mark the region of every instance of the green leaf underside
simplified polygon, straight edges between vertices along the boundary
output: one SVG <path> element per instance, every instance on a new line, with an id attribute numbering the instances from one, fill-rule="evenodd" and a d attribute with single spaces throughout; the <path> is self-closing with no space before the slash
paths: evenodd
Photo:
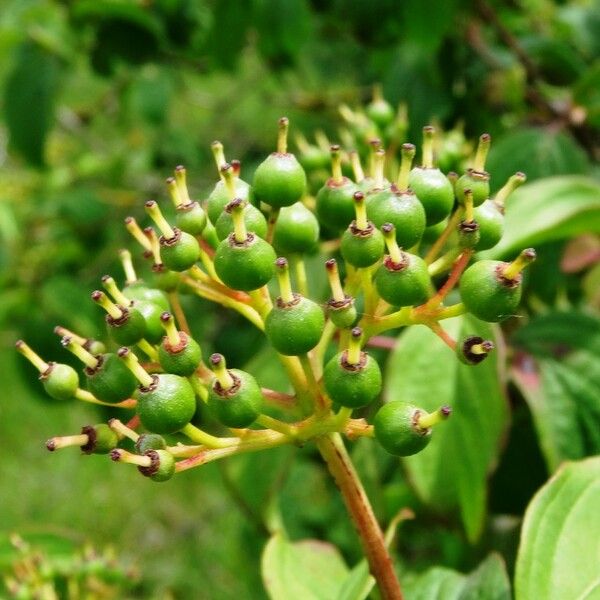
<path id="1" fill-rule="evenodd" d="M 547 178 L 524 186 L 515 191 L 507 200 L 506 205 L 505 234 L 497 246 L 481 254 L 484 258 L 510 258 L 524 248 L 562 239 L 586 232 L 600 232 L 600 184 L 592 179 L 579 176 L 561 176 Z"/>
<path id="2" fill-rule="evenodd" d="M 515 581 L 516 600 L 595 600 L 600 598 L 600 506 L 600 456 L 578 462 L 566 463 L 544 487 L 534 497 L 526 512 L 517 559 Z"/>
<path id="3" fill-rule="evenodd" d="M 446 568 L 434 567 L 416 577 L 406 580 L 404 587 L 405 600 L 511 600 L 510 584 L 503 559 L 498 555 L 491 553 L 479 566 L 476 570 L 467 575 Z"/>
<path id="4" fill-rule="evenodd" d="M 291 542 L 280 533 L 276 533 L 268 542 L 262 555 L 262 576 L 266 589 L 271 600 L 329 600 L 336 598 L 349 571 L 337 549 L 333 545 L 316 540 L 306 540 Z"/>
<path id="5" fill-rule="evenodd" d="M 512 372 L 513 379 L 519 388 L 531 410 L 543 453 L 550 470 L 555 470 L 563 460 L 583 458 L 588 455 L 600 453 L 600 364 L 597 358 L 600 354 L 600 321 L 582 313 L 562 312 L 544 315 L 533 320 L 514 335 L 512 340 L 516 347 L 522 348 L 534 355 L 536 360 L 526 356 L 516 360 Z"/>
<path id="6" fill-rule="evenodd" d="M 446 404 L 452 407 L 453 413 L 450 419 L 436 427 L 429 445 L 419 454 L 403 459 L 407 473 L 417 492 L 428 505 L 440 511 L 450 511 L 458 505 L 469 540 L 476 540 L 481 533 L 485 517 L 487 476 L 497 460 L 500 443 L 508 422 L 508 410 L 499 375 L 500 368 L 499 353 L 495 351 L 477 367 L 471 367 L 460 363 L 454 354 L 427 327 L 419 326 L 408 330 L 389 358 L 386 401 L 400 400 L 414 404 L 428 411 L 432 411 Z M 489 325 L 470 317 L 461 317 L 444 322 L 444 328 L 456 339 L 475 334 L 498 343 L 495 330 Z"/>

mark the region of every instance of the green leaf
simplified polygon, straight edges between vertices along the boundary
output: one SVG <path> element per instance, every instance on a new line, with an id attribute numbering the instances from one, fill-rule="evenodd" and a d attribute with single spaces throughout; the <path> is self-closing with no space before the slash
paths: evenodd
<path id="1" fill-rule="evenodd" d="M 480 254 L 487 258 L 494 257 L 498 258 L 515 254 L 523 248 L 562 239 L 586 232 L 600 232 L 600 184 L 592 179 L 574 176 L 548 178 L 522 187 L 515 191 L 508 199 L 506 206 L 505 233 L 499 244 L 489 251 Z"/>
<path id="2" fill-rule="evenodd" d="M 491 174 L 491 185 L 493 190 L 499 189 L 509 177 L 518 171 L 525 171 L 530 181 L 546 177 L 561 175 L 586 174 L 589 170 L 589 162 L 585 153 L 568 134 L 560 131 L 553 131 L 535 128 L 520 128 L 512 130 L 496 141 L 493 141 L 485 169 Z"/>
<path id="3" fill-rule="evenodd" d="M 386 400 L 402 400 L 432 411 L 447 403 L 454 411 L 450 419 L 437 427 L 427 448 L 417 455 L 403 459 L 407 473 L 417 492 L 427 504 L 438 510 L 448 512 L 458 506 L 469 540 L 476 540 L 481 533 L 485 517 L 487 476 L 496 462 L 502 436 L 508 423 L 508 409 L 502 386 L 499 351 L 492 353 L 488 359 L 474 367 L 465 365 L 427 328 L 419 326 L 408 330 L 392 353 L 387 366 Z M 474 334 L 499 342 L 495 329 L 471 317 L 464 317 L 445 321 L 443 326 L 455 339 Z"/>
<path id="4" fill-rule="evenodd" d="M 588 123 L 592 126 L 597 128 L 600 127 L 600 59 L 597 59 L 593 65 L 585 71 L 581 78 L 575 84 L 573 90 L 574 99 L 577 103 L 585 108 Z"/>
<path id="5" fill-rule="evenodd" d="M 503 559 L 498 554 L 491 554 L 477 569 L 468 575 L 464 575 L 450 569 L 438 567 L 431 568 L 416 578 L 407 579 L 404 585 L 405 600 L 511 600 L 510 584 Z"/>
<path id="6" fill-rule="evenodd" d="M 262 558 L 262 574 L 264 583 L 271 600 L 330 600 L 337 597 L 342 583 L 348 574 L 348 569 L 338 551 L 333 545 L 315 540 L 304 540 L 296 542 L 291 542 L 278 532 L 267 543 Z"/>
<path id="7" fill-rule="evenodd" d="M 600 320 L 588 315 L 574 312 L 549 313 L 538 317 L 522 328 L 513 337 L 513 345 L 533 354 L 536 359 L 524 354 L 517 358 L 511 372 L 514 381 L 519 388 L 531 410 L 543 453 L 550 470 L 555 470 L 565 459 L 576 459 L 600 452 L 600 407 L 597 402 L 600 395 L 600 367 L 597 358 L 600 353 Z"/>
<path id="8" fill-rule="evenodd" d="M 566 463 L 535 496 L 526 511 L 516 565 L 515 588 L 517 600 L 576 600 L 592 600 L 600 597 L 600 510 L 600 456 L 579 462 Z"/>
<path id="9" fill-rule="evenodd" d="M 30 163 L 36 166 L 43 166 L 46 138 L 53 124 L 55 104 L 59 84 L 60 68 L 59 59 L 35 43 L 27 42 L 19 48 L 14 66 L 7 79 L 4 95 L 4 112 L 9 134 L 10 145 Z"/>

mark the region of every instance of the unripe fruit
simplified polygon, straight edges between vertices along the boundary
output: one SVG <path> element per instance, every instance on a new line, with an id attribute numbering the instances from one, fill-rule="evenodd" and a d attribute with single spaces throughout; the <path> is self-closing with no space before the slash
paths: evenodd
<path id="1" fill-rule="evenodd" d="M 478 336 L 468 336 L 456 344 L 456 352 L 459 360 L 465 364 L 473 366 L 478 364 L 483 361 L 494 348 L 493 342 L 484 339 Z"/>
<path id="2" fill-rule="evenodd" d="M 458 236 L 458 243 L 461 249 L 472 249 L 476 247 L 480 239 L 480 230 L 479 223 L 474 220 L 470 221 L 463 221 L 457 226 Z"/>
<path id="3" fill-rule="evenodd" d="M 522 275 L 520 271 L 525 265 L 535 259 L 535 253 L 532 248 L 522 252 L 518 259 L 511 263 L 489 260 L 482 260 L 470 266 L 463 274 L 460 280 L 459 288 L 462 300 L 468 311 L 481 320 L 492 322 L 502 321 L 515 313 L 521 299 L 522 283 Z"/>
<path id="4" fill-rule="evenodd" d="M 152 284 L 158 289 L 154 290 L 162 293 L 163 290 L 167 292 L 172 292 L 176 290 L 180 283 L 180 274 L 169 270 L 162 264 L 155 265 L 152 268 Z M 165 309 L 164 303 L 154 301 L 165 310 L 169 309 L 168 302 Z"/>
<path id="5" fill-rule="evenodd" d="M 360 351 L 360 337 L 362 333 L 358 327 L 352 330 L 352 336 L 349 349 L 334 356 L 326 365 L 323 374 L 323 380 L 327 393 L 334 402 L 349 408 L 357 408 L 365 406 L 372 402 L 380 393 L 382 384 L 382 377 L 378 363 L 365 352 Z"/>
<path id="6" fill-rule="evenodd" d="M 489 184 L 489 174 L 484 171 L 476 171 L 473 169 L 468 169 L 466 173 L 459 178 L 455 186 L 455 191 L 456 197 L 459 203 L 464 203 L 465 195 L 465 190 L 470 189 L 473 194 L 473 203 L 476 207 L 482 204 L 489 196 L 490 191 Z"/>
<path id="7" fill-rule="evenodd" d="M 39 378 L 49 396 L 57 400 L 69 400 L 73 398 L 79 386 L 79 377 L 76 371 L 68 365 L 60 363 L 49 362 L 47 370 L 40 374 Z"/>
<path id="8" fill-rule="evenodd" d="M 81 447 L 82 452 L 86 454 L 106 454 L 113 450 L 117 445 L 119 440 L 117 434 L 107 425 L 102 423 L 94 426 L 86 426 L 82 427 L 81 433 L 88 436 L 88 442 Z"/>
<path id="9" fill-rule="evenodd" d="M 382 130 L 394 120 L 395 112 L 393 108 L 383 97 L 380 87 L 376 87 L 374 90 L 373 99 L 366 107 L 366 113 L 369 119 L 371 119 Z"/>
<path id="10" fill-rule="evenodd" d="M 328 302 L 327 306 L 330 319 L 338 328 L 349 328 L 353 326 L 357 318 L 357 311 L 352 297 L 346 296 L 344 300 L 338 301 L 332 298 Z"/>
<path id="11" fill-rule="evenodd" d="M 160 238 L 160 253 L 161 259 L 166 268 L 172 271 L 178 272 L 185 271 L 196 263 L 200 256 L 200 247 L 195 237 L 177 228 L 173 228 L 174 237 L 168 239 L 163 234 Z"/>
<path id="12" fill-rule="evenodd" d="M 258 200 L 264 202 L 274 208 L 289 206 L 300 200 L 306 191 L 306 175 L 302 167 L 293 154 L 287 152 L 287 137 L 288 119 L 284 117 L 279 120 L 279 132 L 277 152 L 273 153 L 258 166 L 253 179 L 253 191 Z"/>
<path id="13" fill-rule="evenodd" d="M 201 235 L 207 223 L 207 215 L 198 202 L 193 202 L 177 207 L 176 218 L 177 227 L 184 232 L 194 236 Z"/>
<path id="14" fill-rule="evenodd" d="M 374 419 L 374 429 L 375 437 L 385 450 L 394 456 L 408 456 L 416 454 L 425 448 L 431 440 L 431 428 L 422 428 L 418 426 L 419 417 L 424 411 L 410 404 L 399 401 L 393 401 L 381 406 Z"/>
<path id="15" fill-rule="evenodd" d="M 207 211 L 210 221 L 215 224 L 222 213 L 225 207 L 232 199 L 229 191 L 224 181 L 218 181 L 208 198 L 207 205 Z M 239 178 L 235 178 L 234 183 L 234 197 L 249 201 L 251 188 L 249 184 Z"/>
<path id="16" fill-rule="evenodd" d="M 160 289 L 150 287 L 143 282 L 138 280 L 125 286 L 123 289 L 123 294 L 131 300 L 141 300 L 154 303 L 160 307 L 164 311 L 170 309 L 168 300 L 164 292 Z M 176 279 L 178 280 L 178 276 L 173 274 Z"/>
<path id="17" fill-rule="evenodd" d="M 436 224 L 444 220 L 450 213 L 454 204 L 454 191 L 452 185 L 445 175 L 437 168 L 414 167 L 410 173 L 409 182 L 410 187 L 416 195 L 424 208 L 426 216 L 426 223 L 428 227 Z"/>
<path id="18" fill-rule="evenodd" d="M 306 353 L 317 345 L 323 332 L 325 321 L 322 308 L 314 302 L 298 294 L 294 294 L 292 302 L 284 302 L 280 296 L 265 320 L 265 333 L 275 350 L 281 354 L 294 356 Z"/>
<path id="19" fill-rule="evenodd" d="M 184 378 L 171 374 L 152 375 L 152 382 L 148 387 L 140 386 L 136 395 L 138 400 L 137 412 L 144 427 L 154 433 L 164 434 L 177 432 L 190 422 L 196 410 L 196 402 L 194 392 L 189 382 Z"/>
<path id="20" fill-rule="evenodd" d="M 98 362 L 94 368 L 87 367 L 83 370 L 87 378 L 87 386 L 90 392 L 97 398 L 105 402 L 116 403 L 124 400 L 132 396 L 136 387 L 136 379 L 130 371 L 116 355 L 111 353 L 95 356 Z"/>
<path id="21" fill-rule="evenodd" d="M 491 200 L 487 200 L 474 210 L 474 217 L 479 226 L 479 240 L 475 248 L 479 251 L 485 250 L 493 247 L 501 240 L 504 230 L 504 215 L 495 202 Z"/>
<path id="22" fill-rule="evenodd" d="M 290 206 L 282 208 L 280 212 L 274 229 L 273 246 L 278 253 L 283 255 L 304 254 L 311 251 L 316 245 L 319 239 L 319 224 L 314 214 L 300 201 Z"/>
<path id="23" fill-rule="evenodd" d="M 167 448 L 167 444 L 165 440 L 161 435 L 149 433 L 145 433 L 140 435 L 135 443 L 135 449 L 138 454 L 143 455 L 150 450 L 162 450 Z"/>
<path id="24" fill-rule="evenodd" d="M 267 233 L 267 222 L 263 214 L 255 207 L 249 204 L 246 204 L 243 211 L 243 216 L 247 230 L 252 232 L 265 240 Z M 219 241 L 223 240 L 234 231 L 234 226 L 232 217 L 227 205 L 215 223 L 215 229 Z"/>
<path id="25" fill-rule="evenodd" d="M 263 401 L 262 393 L 260 387 L 253 376 L 246 372 L 236 369 L 226 369 L 223 357 L 219 355 L 211 355 L 211 365 L 216 372 L 217 376 L 209 392 L 208 404 L 217 419 L 225 426 L 237 428 L 247 427 L 253 423 L 261 412 Z"/>
<path id="26" fill-rule="evenodd" d="M 166 450 L 156 450 L 152 449 L 145 452 L 144 455 L 151 458 L 151 463 L 149 467 L 138 467 L 139 472 L 157 482 L 163 482 L 172 478 L 175 473 L 175 458 Z"/>
<path id="27" fill-rule="evenodd" d="M 144 338 L 152 344 L 158 343 L 161 339 L 164 333 L 161 324 L 160 317 L 164 310 L 162 306 L 149 301 L 137 300 L 132 303 L 134 308 L 143 316 L 145 323 L 145 327 Z"/>
<path id="28" fill-rule="evenodd" d="M 202 356 L 200 347 L 196 341 L 184 331 L 175 331 L 178 338 L 177 344 L 172 344 L 168 335 L 164 337 L 158 351 L 159 361 L 162 367 L 166 372 L 186 377 L 193 374 L 199 366 Z M 163 319 L 165 314 L 169 313 L 163 313 Z"/>

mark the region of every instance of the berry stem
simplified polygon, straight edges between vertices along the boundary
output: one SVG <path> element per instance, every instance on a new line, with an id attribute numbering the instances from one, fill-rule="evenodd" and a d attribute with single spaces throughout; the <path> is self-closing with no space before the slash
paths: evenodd
<path id="1" fill-rule="evenodd" d="M 311 147 L 308 141 L 304 135 L 300 132 L 294 135 L 294 138 L 296 145 L 302 154 L 306 155 L 311 152 Z"/>
<path id="2" fill-rule="evenodd" d="M 536 253 L 533 248 L 529 248 L 522 251 L 518 257 L 512 262 L 506 265 L 502 271 L 502 276 L 508 280 L 515 280 L 524 268 L 533 262 L 536 258 Z"/>
<path id="3" fill-rule="evenodd" d="M 408 184 L 409 176 L 415 154 L 415 145 L 408 143 L 404 143 L 401 148 L 401 163 L 396 184 L 400 191 L 404 191 L 408 189 Z"/>
<path id="4" fill-rule="evenodd" d="M 156 362 L 158 361 L 158 356 L 157 352 L 153 346 L 145 339 L 142 339 L 137 342 L 137 347 L 141 350 L 152 360 Z"/>
<path id="5" fill-rule="evenodd" d="M 74 446 L 85 446 L 89 441 L 89 436 L 85 434 L 77 434 L 79 435 L 63 436 L 59 436 L 53 437 L 47 440 L 46 445 L 47 449 L 52 452 L 62 448 Z"/>
<path id="6" fill-rule="evenodd" d="M 118 351 L 118 355 L 143 387 L 149 388 L 154 382 L 153 377 L 149 375 L 139 363 L 137 356 L 126 347 L 121 347 Z"/>
<path id="7" fill-rule="evenodd" d="M 451 414 L 451 408 L 448 406 L 443 406 L 436 411 L 432 413 L 422 412 L 419 416 L 417 420 L 417 425 L 419 429 L 426 430 L 439 423 L 447 419 Z"/>
<path id="8" fill-rule="evenodd" d="M 147 213 L 161 232 L 165 239 L 170 240 L 175 237 L 175 232 L 163 215 L 158 205 L 155 201 L 151 200 L 145 203 L 145 208 Z"/>
<path id="9" fill-rule="evenodd" d="M 432 263 L 438 255 L 451 234 L 454 232 L 462 217 L 463 211 L 459 206 L 449 219 L 445 229 L 432 246 L 424 258 L 425 261 L 428 265 Z"/>
<path id="10" fill-rule="evenodd" d="M 110 403 L 99 400 L 91 393 L 89 391 L 78 388 L 74 394 L 74 398 L 81 401 L 93 404 L 104 406 L 109 406 L 112 408 L 117 407 L 131 409 L 136 407 L 137 401 L 133 399 L 127 399 L 122 401 L 118 403 Z"/>
<path id="11" fill-rule="evenodd" d="M 124 307 L 128 306 L 132 303 L 130 299 L 126 297 L 118 287 L 115 281 L 112 277 L 108 275 L 104 275 L 101 280 L 104 288 L 112 297 L 114 301 Z"/>
<path id="12" fill-rule="evenodd" d="M 18 340 L 15 345 L 16 349 L 36 367 L 40 373 L 44 373 L 50 368 L 50 364 L 46 362 L 36 353 L 22 340 Z"/>
<path id="13" fill-rule="evenodd" d="M 125 276 L 126 284 L 131 284 L 137 281 L 137 275 L 135 269 L 133 265 L 131 253 L 125 249 L 121 249 L 118 253 Z"/>
<path id="14" fill-rule="evenodd" d="M 276 274 L 280 290 L 280 297 L 283 302 L 287 304 L 294 301 L 294 295 L 292 289 L 288 263 L 286 259 L 280 256 L 275 262 Z"/>
<path id="15" fill-rule="evenodd" d="M 212 141 L 211 149 L 219 175 L 222 181 L 224 179 L 221 170 L 226 163 L 223 144 L 219 141 Z"/>
<path id="16" fill-rule="evenodd" d="M 298 357 L 307 380 L 308 384 L 308 389 L 315 405 L 315 412 L 321 415 L 325 414 L 328 408 L 326 399 L 321 393 L 310 358 L 308 354 L 305 354 Z"/>
<path id="17" fill-rule="evenodd" d="M 125 226 L 127 230 L 138 243 L 143 247 L 145 251 L 151 251 L 151 247 L 149 242 L 147 238 L 142 231 L 134 217 L 130 216 L 125 218 Z"/>
<path id="18" fill-rule="evenodd" d="M 221 177 L 224 182 L 226 188 L 230 199 L 232 200 L 235 198 L 236 194 L 235 179 L 233 173 L 233 169 L 230 163 L 226 163 L 221 166 L 220 171 Z"/>
<path id="19" fill-rule="evenodd" d="M 287 154 L 287 140 L 289 125 L 289 121 L 287 117 L 281 117 L 278 122 L 277 152 L 279 154 Z"/>
<path id="20" fill-rule="evenodd" d="M 337 485 L 359 534 L 371 573 L 376 580 L 383 600 L 402 600 L 402 594 L 382 532 L 361 482 L 339 434 L 335 433 L 320 437 L 316 441 L 317 447 Z"/>
<path id="21" fill-rule="evenodd" d="M 472 223 L 474 219 L 474 215 L 473 194 L 470 189 L 465 189 L 464 192 L 464 223 Z"/>
<path id="22" fill-rule="evenodd" d="M 435 128 L 432 126 L 424 126 L 423 129 L 423 136 L 422 159 L 422 167 L 428 169 L 433 168 L 434 164 L 433 159 L 433 152 L 434 142 Z"/>
<path id="23" fill-rule="evenodd" d="M 149 468 L 152 464 L 152 460 L 150 456 L 143 456 L 131 453 L 125 450 L 117 448 L 118 449 L 113 449 L 110 453 L 110 457 L 113 461 L 117 462 L 121 462 L 134 465 L 145 468 Z"/>
<path id="24" fill-rule="evenodd" d="M 182 165 L 178 165 L 175 169 L 175 178 L 180 198 L 184 207 L 192 203 L 187 185 L 187 173 L 185 167 Z"/>
<path id="25" fill-rule="evenodd" d="M 153 263 L 156 268 L 162 265 L 162 260 L 160 254 L 160 243 L 155 231 L 152 227 L 148 227 L 144 229 L 144 233 L 149 241 L 150 246 L 150 250 L 152 257 Z"/>
<path id="26" fill-rule="evenodd" d="M 176 290 L 169 293 L 168 296 L 169 303 L 172 309 L 181 330 L 190 335 L 190 330 L 185 313 L 181 304 L 179 294 Z"/>
<path id="27" fill-rule="evenodd" d="M 291 259 L 294 270 L 296 282 L 296 286 L 300 294 L 307 297 L 309 292 L 308 287 L 308 281 L 305 263 L 301 255 L 293 255 Z"/>
<path id="28" fill-rule="evenodd" d="M 368 222 L 366 206 L 364 193 L 360 191 L 356 191 L 353 196 L 356 219 L 355 222 L 356 228 L 362 231 L 368 229 Z"/>
<path id="29" fill-rule="evenodd" d="M 191 440 L 196 443 L 201 444 L 209 448 L 217 449 L 218 448 L 227 448 L 233 446 L 239 445 L 239 438 L 232 437 L 230 438 L 220 438 L 207 433 L 190 423 L 189 423 L 180 430 L 185 435 Z"/>
<path id="30" fill-rule="evenodd" d="M 356 150 L 349 151 L 349 157 L 354 176 L 354 179 L 357 184 L 365 179 L 363 168 L 361 162 L 360 156 Z"/>
<path id="31" fill-rule="evenodd" d="M 491 141 L 491 136 L 487 133 L 485 133 L 480 136 L 475 158 L 473 165 L 474 170 L 481 172 L 485 172 L 485 164 L 490 147 Z"/>
<path id="32" fill-rule="evenodd" d="M 395 233 L 395 228 L 393 224 L 387 223 L 382 226 L 381 230 L 383 234 L 385 243 L 388 250 L 388 253 L 393 263 L 397 264 L 401 264 L 403 262 L 403 258 L 402 253 L 397 243 Z"/>
<path id="33" fill-rule="evenodd" d="M 173 177 L 168 177 L 166 180 L 167 189 L 171 200 L 175 208 L 178 208 L 183 205 L 183 201 L 180 194 L 176 179 Z"/>
<path id="34" fill-rule="evenodd" d="M 469 346 L 469 353 L 476 355 L 486 355 L 490 353 L 490 351 L 494 349 L 494 343 L 488 340 L 484 340 L 483 342 Z"/>
<path id="35" fill-rule="evenodd" d="M 91 295 L 92 300 L 102 307 L 109 315 L 112 319 L 117 320 L 122 318 L 124 314 L 123 310 L 109 299 L 102 291 L 96 290 Z"/>
<path id="36" fill-rule="evenodd" d="M 280 207 L 272 207 L 269 214 L 268 225 L 266 240 L 269 244 L 272 244 L 275 231 L 275 226 L 277 222 L 278 218 L 280 214 Z"/>
<path id="37" fill-rule="evenodd" d="M 161 314 L 161 323 L 166 332 L 169 343 L 171 347 L 175 347 L 179 346 L 181 340 L 180 339 L 179 331 L 177 329 L 174 322 L 173 316 L 168 312 L 166 311 Z"/>
<path id="38" fill-rule="evenodd" d="M 330 287 L 332 292 L 332 297 L 335 302 L 343 302 L 346 297 L 341 282 L 336 259 L 328 259 L 325 264 Z"/>
<path id="39" fill-rule="evenodd" d="M 384 178 L 385 158 L 385 150 L 380 148 L 375 151 L 372 159 L 373 165 L 372 172 L 373 170 L 374 189 L 380 190 L 384 188 L 385 176 Z"/>
<path id="40" fill-rule="evenodd" d="M 228 390 L 234 386 L 235 382 L 226 367 L 226 361 L 222 354 L 215 353 L 210 356 L 210 365 L 216 379 L 223 390 Z"/>
<path id="41" fill-rule="evenodd" d="M 359 327 L 354 327 L 351 332 L 351 336 L 348 343 L 347 355 L 346 362 L 351 365 L 356 365 L 360 364 L 361 359 L 363 336 L 363 330 Z"/>
<path id="42" fill-rule="evenodd" d="M 62 326 L 57 326 L 53 329 L 54 333 L 62 338 L 66 336 L 71 338 L 73 341 L 82 346 L 84 346 L 88 341 L 85 337 L 80 336 L 66 328 Z"/>
<path id="43" fill-rule="evenodd" d="M 257 417 L 256 422 L 266 428 L 271 430 L 276 431 L 293 439 L 296 437 L 297 432 L 294 426 L 264 414 L 262 414 Z"/>
<path id="44" fill-rule="evenodd" d="M 456 351 L 457 342 L 443 329 L 439 323 L 435 322 L 431 322 L 426 325 L 453 351 Z"/>
<path id="45" fill-rule="evenodd" d="M 108 426 L 121 438 L 125 437 L 135 442 L 140 438 L 139 434 L 132 429 L 123 424 L 119 419 L 113 418 L 108 421 Z"/>
<path id="46" fill-rule="evenodd" d="M 517 172 L 509 178 L 502 188 L 498 191 L 494 199 L 495 203 L 500 207 L 504 207 L 505 202 L 506 200 L 512 192 L 526 182 L 526 175 L 521 172 Z"/>
<path id="47" fill-rule="evenodd" d="M 238 198 L 231 201 L 226 208 L 231 214 L 234 227 L 234 238 L 237 243 L 243 243 L 247 240 L 248 236 L 247 230 L 244 217 L 245 202 L 241 199 Z"/>
<path id="48" fill-rule="evenodd" d="M 339 185 L 343 184 L 343 178 L 340 147 L 339 145 L 332 145 L 330 148 L 331 161 L 332 175 L 332 180 L 334 184 Z"/>
<path id="49" fill-rule="evenodd" d="M 84 348 L 84 347 L 68 336 L 64 336 L 61 341 L 62 346 L 64 347 L 77 357 L 85 366 L 93 370 L 98 366 L 99 360 Z"/>
<path id="50" fill-rule="evenodd" d="M 465 249 L 454 263 L 452 270 L 443 286 L 439 289 L 435 295 L 431 297 L 428 301 L 419 308 L 415 309 L 417 313 L 422 312 L 426 312 L 439 306 L 458 282 L 463 272 L 467 266 L 471 258 L 473 251 L 469 249 Z"/>

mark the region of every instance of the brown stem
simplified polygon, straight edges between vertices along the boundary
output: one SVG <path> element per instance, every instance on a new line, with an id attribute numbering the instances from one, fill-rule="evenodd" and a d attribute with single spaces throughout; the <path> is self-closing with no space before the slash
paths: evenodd
<path id="1" fill-rule="evenodd" d="M 383 600 L 402 600 L 402 594 L 399 582 L 393 567 L 392 561 L 385 544 L 384 536 L 374 514 L 367 496 L 339 434 L 329 434 L 316 440 L 317 447 L 326 463 L 331 474 L 334 478 L 357 530 L 368 562 L 370 571 L 377 582 Z"/>
<path id="2" fill-rule="evenodd" d="M 448 278 L 440 290 L 429 300 L 423 305 L 415 310 L 416 314 L 422 312 L 436 308 L 446 297 L 458 282 L 462 274 L 469 262 L 473 253 L 473 250 L 464 250 L 454 264 L 451 272 Z"/>

